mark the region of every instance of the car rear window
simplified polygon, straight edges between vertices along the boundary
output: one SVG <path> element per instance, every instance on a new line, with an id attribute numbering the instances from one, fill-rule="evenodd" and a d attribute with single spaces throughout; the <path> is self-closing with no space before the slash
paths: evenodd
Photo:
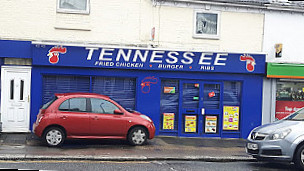
<path id="1" fill-rule="evenodd" d="M 53 97 L 50 101 L 43 105 L 41 109 L 47 109 L 52 103 L 58 99 L 57 97 Z"/>

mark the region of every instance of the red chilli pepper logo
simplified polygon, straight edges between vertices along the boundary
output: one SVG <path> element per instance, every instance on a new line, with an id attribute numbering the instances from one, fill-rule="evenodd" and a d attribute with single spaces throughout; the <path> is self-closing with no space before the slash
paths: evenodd
<path id="1" fill-rule="evenodd" d="M 254 71 L 256 63 L 255 64 L 255 59 L 251 56 L 247 54 L 242 55 L 240 57 L 240 61 L 246 61 L 246 67 L 247 71 L 252 72 Z"/>
<path id="2" fill-rule="evenodd" d="M 153 76 L 152 77 L 148 77 L 144 78 L 141 82 L 141 89 L 142 93 L 143 93 L 145 94 L 150 92 L 150 88 L 151 84 L 157 84 L 158 80 L 158 79 Z"/>
<path id="3" fill-rule="evenodd" d="M 49 61 L 51 64 L 55 64 L 59 62 L 59 54 L 62 53 L 60 54 L 64 54 L 68 51 L 67 50 L 65 47 L 61 47 L 55 46 L 56 47 L 52 47 L 49 51 L 49 52 L 47 56 L 49 56 Z"/>

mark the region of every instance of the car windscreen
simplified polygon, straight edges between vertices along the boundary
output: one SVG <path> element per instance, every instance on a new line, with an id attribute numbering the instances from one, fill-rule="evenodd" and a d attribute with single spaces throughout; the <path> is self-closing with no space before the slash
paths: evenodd
<path id="1" fill-rule="evenodd" d="M 295 112 L 289 116 L 284 119 L 286 120 L 291 120 L 300 121 L 304 121 L 304 108 L 301 109 Z"/>
<path id="2" fill-rule="evenodd" d="M 50 101 L 44 104 L 41 109 L 47 109 L 52 103 L 58 99 L 57 97 L 53 97 Z"/>

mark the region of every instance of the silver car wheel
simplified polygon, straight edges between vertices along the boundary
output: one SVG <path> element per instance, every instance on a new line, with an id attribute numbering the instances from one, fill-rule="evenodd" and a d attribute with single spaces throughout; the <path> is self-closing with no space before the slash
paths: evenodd
<path id="1" fill-rule="evenodd" d="M 50 130 L 49 132 L 47 132 L 46 136 L 46 140 L 49 145 L 55 146 L 61 143 L 63 139 L 62 137 L 63 137 L 62 133 L 59 131 L 55 129 Z"/>
<path id="2" fill-rule="evenodd" d="M 143 130 L 139 129 L 135 131 L 134 131 L 132 135 L 132 142 L 133 140 L 134 144 L 139 145 L 143 143 L 144 143 L 144 142 L 146 138 L 146 134 Z"/>

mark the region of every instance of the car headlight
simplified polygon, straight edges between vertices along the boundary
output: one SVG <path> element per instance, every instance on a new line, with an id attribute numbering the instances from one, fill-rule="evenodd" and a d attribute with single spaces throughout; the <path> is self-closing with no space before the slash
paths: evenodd
<path id="1" fill-rule="evenodd" d="M 291 129 L 287 129 L 282 131 L 276 132 L 270 135 L 270 140 L 284 139 L 291 131 Z"/>
<path id="2" fill-rule="evenodd" d="M 148 120 L 149 122 L 153 122 L 152 121 L 148 116 L 144 115 L 140 115 L 140 117 L 142 117 L 144 119 Z"/>

